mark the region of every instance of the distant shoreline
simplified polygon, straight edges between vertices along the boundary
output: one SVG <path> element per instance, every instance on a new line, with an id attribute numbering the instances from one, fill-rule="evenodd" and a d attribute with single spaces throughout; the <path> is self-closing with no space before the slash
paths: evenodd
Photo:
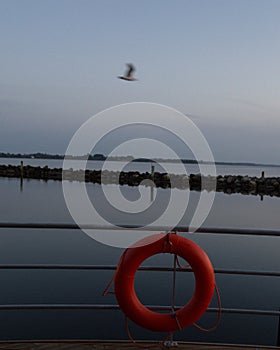
<path id="1" fill-rule="evenodd" d="M 278 164 L 252 163 L 254 162 L 230 162 L 218 161 L 214 162 L 204 161 L 198 161 L 190 159 L 168 159 L 156 158 L 152 159 L 146 158 L 134 158 L 131 156 L 120 156 L 108 157 L 102 154 L 95 154 L 93 155 L 71 156 L 66 156 L 66 160 L 67 159 L 78 160 L 101 161 L 110 161 L 131 162 L 160 163 L 173 163 L 196 164 L 202 164 L 209 165 L 213 164 L 218 165 L 239 166 L 264 167 L 280 167 L 280 165 Z M 24 154 L 16 153 L 8 153 L 0 152 L 0 158 L 5 158 L 28 159 L 36 159 L 59 160 L 63 160 L 65 157 L 64 155 L 55 154 L 37 153 Z"/>

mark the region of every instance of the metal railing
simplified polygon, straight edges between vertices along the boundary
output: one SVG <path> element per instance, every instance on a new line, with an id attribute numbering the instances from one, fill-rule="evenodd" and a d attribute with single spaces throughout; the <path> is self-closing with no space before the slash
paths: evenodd
<path id="1" fill-rule="evenodd" d="M 83 229 L 102 230 L 126 230 L 149 231 L 166 231 L 170 229 L 165 226 L 155 226 L 143 227 L 139 225 L 118 224 L 118 227 L 111 225 L 83 225 L 63 223 L 30 223 L 26 222 L 22 223 L 8 222 L 0 222 L 0 228 L 4 228 L 41 229 L 48 229 L 71 230 Z M 280 230 L 249 229 L 227 228 L 199 227 L 201 228 L 196 229 L 194 233 L 222 234 L 221 235 L 227 234 L 257 236 L 271 236 L 280 237 Z M 177 226 L 172 229 L 172 232 L 178 232 L 193 233 L 192 228 L 185 226 Z"/>
<path id="2" fill-rule="evenodd" d="M 20 223 L 0 222 L 0 235 L 2 231 L 1 229 L 39 229 L 43 231 L 51 229 L 66 230 L 91 229 L 100 230 L 134 230 L 157 231 L 166 231 L 167 227 L 139 227 L 135 225 L 122 225 L 119 227 L 111 226 L 83 225 L 79 226 L 75 224 L 33 223 Z M 15 304 L 7 305 L 0 305 L 0 310 L 119 310 L 118 304 Z M 67 264 L 0 264 L 0 270 L 17 270 L 21 269 L 32 270 L 97 270 L 101 271 L 108 270 L 114 271 L 117 266 L 113 265 L 89 265 Z M 261 236 L 280 237 L 280 231 L 276 230 L 234 229 L 236 228 L 199 228 L 195 234 L 214 234 L 223 235 L 227 234 L 234 235 Z M 213 313 L 220 312 L 227 314 L 256 315 L 280 317 L 280 310 L 263 310 L 236 308 L 208 308 L 207 312 Z M 280 277 L 280 271 L 264 271 L 250 270 L 228 269 L 217 268 L 213 271 L 218 274 L 256 276 L 271 277 Z M 166 267 L 145 266 L 138 269 L 141 271 L 170 272 L 174 271 L 174 268 Z M 170 310 L 170 306 L 148 305 L 145 306 L 153 310 Z M 180 226 L 173 229 L 172 231 L 189 233 L 192 232 L 190 228 Z M 192 268 L 183 268 L 177 267 L 175 271 L 182 272 L 191 272 Z M 176 310 L 183 306 L 175 306 Z M 280 322 L 279 324 L 279 332 L 280 330 Z"/>

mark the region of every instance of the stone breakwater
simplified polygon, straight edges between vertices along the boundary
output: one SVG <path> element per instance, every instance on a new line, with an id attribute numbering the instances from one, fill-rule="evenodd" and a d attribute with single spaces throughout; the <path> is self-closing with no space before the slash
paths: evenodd
<path id="1" fill-rule="evenodd" d="M 154 172 L 153 174 L 148 172 L 142 173 L 136 171 L 122 172 L 105 170 L 101 172 L 101 170 L 85 170 L 87 171 L 69 169 L 64 171 L 60 168 L 50 168 L 47 166 L 43 167 L 25 166 L 0 165 L 0 177 L 19 178 L 24 179 L 57 180 L 82 181 L 100 184 L 116 184 L 132 186 L 153 186 L 163 188 L 167 188 L 188 189 L 198 191 L 204 190 L 222 192 L 230 194 L 235 193 L 258 195 L 262 196 L 267 195 L 280 197 L 280 177 L 253 177 L 237 175 L 219 175 L 215 177 L 209 176 L 201 176 L 200 174 L 180 175 Z"/>

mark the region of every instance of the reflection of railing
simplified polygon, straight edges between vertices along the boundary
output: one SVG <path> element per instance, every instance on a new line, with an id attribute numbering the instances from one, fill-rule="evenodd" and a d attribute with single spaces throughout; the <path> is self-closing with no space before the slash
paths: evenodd
<path id="1" fill-rule="evenodd" d="M 0 225 L 0 234 L 2 229 L 58 229 L 73 230 L 77 229 L 120 230 L 166 231 L 166 227 L 138 227 L 135 225 L 122 225 L 118 227 L 112 226 L 85 225 L 67 224 L 39 223 L 16 223 L 2 222 Z M 11 304 L 1 304 L 0 310 L 93 310 L 119 310 L 118 304 Z M 96 265 L 50 264 L 0 264 L 0 270 L 18 270 L 22 269 L 29 270 L 84 270 L 115 271 L 116 265 Z M 195 233 L 222 234 L 257 236 L 280 237 L 280 231 L 276 230 L 234 229 L 236 228 L 199 228 Z M 228 269 L 219 268 L 214 270 L 216 274 L 237 275 L 257 276 L 276 277 L 280 277 L 280 271 L 264 271 L 250 270 Z M 280 310 L 265 310 L 234 308 L 221 308 L 222 313 L 227 314 L 258 315 L 280 317 Z M 170 272 L 174 271 L 174 267 L 166 267 L 147 266 L 138 268 L 141 271 Z M 147 307 L 153 310 L 170 310 L 170 306 L 165 306 L 147 305 Z M 174 232 L 193 232 L 187 227 L 180 226 L 173 229 Z M 192 268 L 183 268 L 177 267 L 176 272 L 191 272 Z M 207 312 L 214 313 L 220 311 L 219 308 L 208 308 Z M 280 344 L 280 321 L 279 319 L 278 342 L 278 347 Z M 182 306 L 175 306 L 176 309 Z"/>

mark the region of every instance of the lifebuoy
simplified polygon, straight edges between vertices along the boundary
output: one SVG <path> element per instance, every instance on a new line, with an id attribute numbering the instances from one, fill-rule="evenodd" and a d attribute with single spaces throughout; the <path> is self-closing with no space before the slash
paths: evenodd
<path id="1" fill-rule="evenodd" d="M 192 324 L 199 319 L 208 307 L 212 298 L 215 287 L 214 271 L 211 263 L 205 252 L 196 244 L 190 240 L 175 234 L 154 234 L 143 239 L 126 249 L 121 258 L 115 275 L 114 284 L 115 294 L 120 307 L 127 317 L 139 325 L 150 330 L 159 332 L 174 331 L 184 328 Z M 134 280 L 136 272 L 142 262 L 152 256 L 161 253 L 169 253 L 176 254 L 184 259 L 190 264 L 195 276 L 195 290 L 193 296 L 185 306 L 173 313 L 158 313 L 151 310 L 144 306 L 137 297 L 134 286 Z"/>

